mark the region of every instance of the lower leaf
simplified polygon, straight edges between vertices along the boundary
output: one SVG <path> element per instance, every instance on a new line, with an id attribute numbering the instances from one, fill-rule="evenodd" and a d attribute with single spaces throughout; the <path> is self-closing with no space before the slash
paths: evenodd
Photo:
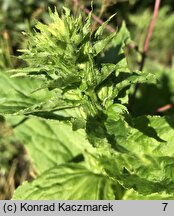
<path id="1" fill-rule="evenodd" d="M 116 187 L 116 183 L 110 179 L 106 176 L 94 173 L 88 170 L 84 166 L 77 164 L 72 164 L 65 165 L 60 165 L 48 170 L 39 176 L 37 179 L 30 183 L 25 183 L 17 189 L 13 197 L 14 200 L 48 200 L 52 199 L 61 200 L 115 200 L 114 188 Z"/>

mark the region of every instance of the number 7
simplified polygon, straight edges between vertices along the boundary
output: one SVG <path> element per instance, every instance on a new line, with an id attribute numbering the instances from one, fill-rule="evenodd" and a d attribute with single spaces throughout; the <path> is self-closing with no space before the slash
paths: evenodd
<path id="1" fill-rule="evenodd" d="M 165 211 L 168 204 L 169 203 L 162 203 L 164 206 L 163 211 Z"/>

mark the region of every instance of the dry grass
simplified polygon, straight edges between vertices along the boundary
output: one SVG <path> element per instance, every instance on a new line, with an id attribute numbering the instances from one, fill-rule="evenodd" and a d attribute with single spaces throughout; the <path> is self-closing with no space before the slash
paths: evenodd
<path id="1" fill-rule="evenodd" d="M 26 150 L 22 144 L 18 141 L 16 139 L 13 130 L 13 128 L 8 125 L 7 124 L 4 117 L 0 116 L 0 200 L 6 200 L 11 199 L 15 189 L 20 185 L 26 180 L 32 180 L 35 174 L 28 154 Z"/>
<path id="2" fill-rule="evenodd" d="M 9 171 L 4 176 L 0 171 L 0 180 L 1 184 L 0 191 L 0 200 L 7 200 L 11 199 L 14 192 L 17 187 L 22 184 L 25 180 L 31 181 L 35 176 L 36 175 L 31 163 L 29 159 L 26 151 L 22 145 L 17 144 L 20 148 L 18 152 L 18 155 L 14 155 L 13 159 L 9 162 Z"/>

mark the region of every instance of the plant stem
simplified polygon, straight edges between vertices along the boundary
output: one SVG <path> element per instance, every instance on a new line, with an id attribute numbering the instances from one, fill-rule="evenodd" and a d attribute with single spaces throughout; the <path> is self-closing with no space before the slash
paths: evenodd
<path id="1" fill-rule="evenodd" d="M 156 0 L 155 3 L 155 5 L 152 19 L 150 23 L 147 36 L 145 41 L 144 48 L 144 54 L 146 54 L 148 50 L 149 44 L 152 34 L 155 24 L 157 18 L 160 5 L 160 1 L 162 0 Z"/>
<path id="2" fill-rule="evenodd" d="M 174 108 L 174 104 L 170 103 L 172 104 L 168 104 L 157 109 L 157 111 L 158 113 L 167 111 L 168 110 L 172 108 L 173 106 Z"/>
<path id="3" fill-rule="evenodd" d="M 155 0 L 155 4 L 152 18 L 149 26 L 147 35 L 145 41 L 142 54 L 142 58 L 139 66 L 139 70 L 141 71 L 143 70 L 146 58 L 149 46 L 149 44 L 153 31 L 155 25 L 159 10 L 161 0 Z M 139 87 L 140 83 L 136 83 L 134 91 L 130 98 L 129 105 L 129 109 L 131 110 L 134 103 L 137 91 Z"/>

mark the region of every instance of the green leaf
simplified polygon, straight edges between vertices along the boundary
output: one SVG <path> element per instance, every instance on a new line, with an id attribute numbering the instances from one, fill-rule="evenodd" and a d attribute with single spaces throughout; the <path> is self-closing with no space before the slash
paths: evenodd
<path id="1" fill-rule="evenodd" d="M 95 51 L 94 57 L 95 56 L 96 56 L 107 47 L 108 43 L 110 43 L 113 38 L 116 37 L 116 33 L 115 32 L 111 34 L 104 39 L 100 40 L 95 43 L 93 47 Z"/>
<path id="2" fill-rule="evenodd" d="M 125 45 L 129 44 L 131 41 L 130 34 L 124 22 L 123 23 L 117 34 L 107 46 L 103 53 L 102 57 L 99 58 L 99 62 L 100 61 L 104 63 L 108 62 L 110 63 L 119 64 L 123 70 L 124 71 L 128 71 L 129 73 L 127 62 L 124 53 L 124 49 Z"/>
<path id="3" fill-rule="evenodd" d="M 101 72 L 98 76 L 99 81 L 100 80 L 98 84 L 99 84 L 106 80 L 112 73 L 116 71 L 117 68 L 118 70 L 118 66 L 114 64 L 108 64 L 110 63 L 106 64 L 103 64 L 101 65 L 102 69 L 101 67 Z"/>
<path id="4" fill-rule="evenodd" d="M 141 72 L 137 71 L 138 72 L 130 73 L 121 73 L 120 71 L 120 76 L 123 80 L 118 83 L 116 87 L 118 91 L 120 91 L 127 87 L 131 86 L 132 84 L 141 83 L 156 83 L 157 81 L 157 76 L 153 74 Z"/>
<path id="5" fill-rule="evenodd" d="M 6 114 L 25 115 L 33 115 L 38 116 L 49 119 L 64 120 L 70 120 L 71 117 L 76 118 L 81 118 L 84 116 L 83 112 L 80 107 L 78 108 L 79 104 L 78 100 L 80 96 L 79 91 L 70 91 L 66 93 L 66 97 L 69 98 L 69 102 L 70 103 L 66 102 L 66 98 L 62 101 L 61 91 L 57 90 L 49 91 L 44 87 L 40 90 L 40 86 L 44 86 L 44 82 L 41 80 L 37 80 L 33 78 L 29 77 L 24 77 L 20 78 L 18 77 L 14 78 L 10 78 L 6 73 L 0 73 L 1 82 L 0 89 L 0 113 L 4 115 Z M 74 98 L 74 103 L 73 101 Z"/>
<path id="6" fill-rule="evenodd" d="M 126 26 L 126 23 L 123 21 L 121 28 L 119 30 L 117 37 L 113 39 L 112 44 L 113 42 L 114 47 L 119 46 L 120 48 L 121 49 L 125 47 L 125 45 L 129 44 L 131 41 L 131 36 L 129 31 Z M 119 53 L 121 51 L 120 49 Z"/>
<path id="7" fill-rule="evenodd" d="M 151 194 L 158 193 L 162 194 L 163 193 L 169 194 L 170 198 L 174 196 L 174 174 L 173 170 L 174 162 L 174 147 L 173 142 L 174 130 L 173 132 L 174 124 L 174 116 L 166 117 L 150 117 L 144 116 L 137 118 L 133 119 L 130 125 L 122 119 L 118 120 L 117 115 L 115 118 L 115 122 L 112 115 L 112 119 L 108 119 L 106 126 L 108 133 L 115 137 L 116 142 L 115 146 L 112 145 L 113 150 L 111 151 L 109 155 L 105 155 L 104 150 L 102 153 L 103 155 L 100 159 L 107 173 L 112 177 L 119 181 L 119 182 L 125 189 L 129 188 L 129 189 L 133 188 L 135 191 L 143 196 L 150 196 Z M 115 172 L 116 166 L 119 171 Z"/>
<path id="8" fill-rule="evenodd" d="M 25 146 L 28 151 L 37 172 L 37 173 L 41 173 L 50 168 L 58 164 L 64 163 L 74 159 L 77 155 L 82 154 L 84 150 L 92 148 L 86 139 L 85 134 L 83 130 L 79 130 L 75 132 L 71 130 L 72 128 L 71 124 L 54 121 L 48 121 L 40 119 L 33 118 L 28 120 L 23 124 L 15 128 L 14 132 L 15 132 L 16 136 Z"/>
<path id="9" fill-rule="evenodd" d="M 66 165 L 61 165 L 48 170 L 37 178 L 37 179 L 30 183 L 25 183 L 17 189 L 13 197 L 14 200 L 40 200 L 38 199 L 45 200 L 111 200 L 115 199 L 113 188 L 115 183 L 107 177 L 102 175 L 93 173 L 82 166 L 77 164 L 70 164 Z"/>
<path id="10" fill-rule="evenodd" d="M 95 34 L 95 38 L 97 38 L 102 35 L 104 30 L 106 26 L 111 20 L 112 18 L 113 20 L 113 16 L 114 18 L 116 14 L 113 14 L 113 15 L 109 17 L 110 18 L 106 20 L 97 30 Z"/>
<path id="11" fill-rule="evenodd" d="M 107 115 L 109 119 L 113 119 L 111 120 L 115 121 L 125 114 L 128 114 L 128 110 L 127 109 L 124 105 L 115 103 L 109 107 L 108 108 L 106 112 Z"/>
<path id="12" fill-rule="evenodd" d="M 164 192 L 162 193 L 155 193 L 148 195 L 143 196 L 143 195 L 136 192 L 135 190 L 131 189 L 129 190 L 127 190 L 122 199 L 125 200 L 173 200 L 174 198 L 174 196 L 171 196 L 171 195 Z"/>
<path id="13" fill-rule="evenodd" d="M 50 92 L 45 92 L 45 90 L 40 91 L 33 94 L 32 95 L 32 91 L 36 90 L 43 82 L 38 80 L 37 83 L 34 79 L 26 77 L 20 78 L 11 78 L 7 75 L 1 71 L 0 76 L 0 113 L 3 114 L 13 114 L 18 112 L 34 105 L 36 107 L 42 103 L 43 101 L 47 101 L 52 98 L 52 93 Z"/>
<path id="14" fill-rule="evenodd" d="M 124 68 L 120 68 L 118 72 L 119 72 L 118 78 L 118 82 L 113 91 L 113 98 L 115 98 L 120 99 L 118 100 L 122 102 L 120 103 L 127 104 L 128 102 L 128 95 L 130 91 L 131 86 L 133 87 L 135 84 L 140 83 L 151 83 L 156 84 L 158 80 L 158 76 L 157 76 L 153 74 L 142 72 L 136 71 L 138 72 L 125 72 L 125 68 L 123 67 Z"/>

